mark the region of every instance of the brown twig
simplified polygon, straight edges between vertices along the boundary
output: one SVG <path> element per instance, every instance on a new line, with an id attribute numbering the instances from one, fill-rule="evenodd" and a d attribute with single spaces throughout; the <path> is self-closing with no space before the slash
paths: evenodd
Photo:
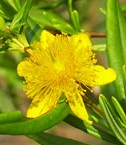
<path id="1" fill-rule="evenodd" d="M 91 37 L 95 37 L 98 38 L 96 37 L 100 38 L 98 37 L 102 38 L 106 37 L 106 33 L 104 32 L 87 32 L 89 33 Z"/>
<path id="2" fill-rule="evenodd" d="M 83 98 L 84 102 L 85 102 L 94 108 L 100 115 L 104 116 L 104 115 L 96 105 L 90 100 L 85 96 L 83 96 Z"/>

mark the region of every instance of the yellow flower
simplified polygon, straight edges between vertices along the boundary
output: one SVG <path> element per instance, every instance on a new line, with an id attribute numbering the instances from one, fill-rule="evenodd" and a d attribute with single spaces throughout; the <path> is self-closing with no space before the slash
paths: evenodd
<path id="1" fill-rule="evenodd" d="M 64 94 L 71 109 L 76 116 L 90 124 L 92 123 L 89 118 L 87 111 L 84 104 L 82 96 L 85 95 L 86 90 L 81 86 L 89 87 L 93 87 L 99 85 L 103 85 L 111 82 L 116 79 L 116 74 L 113 69 L 110 68 L 106 69 L 99 65 L 96 65 L 97 60 L 95 59 L 95 55 L 92 51 L 92 45 L 89 38 L 88 34 L 84 33 L 81 33 L 77 35 L 69 36 L 65 34 L 58 34 L 55 36 L 48 32 L 49 31 L 44 30 L 41 34 L 39 42 L 34 42 L 32 45 L 33 49 L 28 49 L 27 51 L 30 56 L 23 61 L 18 65 L 18 75 L 25 77 L 25 90 L 28 97 L 32 99 L 32 102 L 27 112 L 27 117 L 34 118 L 46 113 L 55 107 L 57 104 L 61 95 Z"/>

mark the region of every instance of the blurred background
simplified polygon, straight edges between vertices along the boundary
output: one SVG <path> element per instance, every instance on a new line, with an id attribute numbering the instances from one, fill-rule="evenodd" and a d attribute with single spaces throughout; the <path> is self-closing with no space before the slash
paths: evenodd
<path id="1" fill-rule="evenodd" d="M 23 85 L 22 81 L 23 81 L 17 74 L 17 64 L 22 60 L 23 56 L 21 53 L 15 51 L 11 52 L 3 53 L 0 54 L 0 113 L 8 112 L 10 111 L 21 110 L 24 114 L 25 116 L 25 113 L 30 102 L 25 95 L 24 91 L 23 90 Z M 96 32 L 105 32 L 105 16 L 100 10 L 100 8 L 106 9 L 106 0 L 75 0 L 74 3 L 74 8 L 77 9 L 80 15 L 81 28 L 87 31 Z M 88 144 L 89 143 L 93 143 L 95 145 L 109 145 L 109 144 L 94 138 L 87 135 L 81 131 L 70 126 L 64 123 L 62 123 L 48 131 L 54 134 L 66 137 L 72 138 L 76 140 L 81 141 L 86 140 Z M 24 136 L 9 136 L 1 135 L 0 138 L 0 145 L 38 145 L 38 143 L 36 143 L 28 138 Z M 61 6 L 53 9 L 54 13 L 58 14 L 65 18 L 65 19 L 69 20 L 68 13 L 64 5 Z M 53 2 L 55 0 L 42 0 L 44 1 L 38 0 L 39 1 L 33 0 L 33 3 L 37 5 L 40 3 L 44 3 L 46 4 L 50 2 Z M 98 39 L 93 39 L 93 44 L 101 43 L 105 42 L 105 38 L 102 38 Z M 105 53 L 101 52 L 98 55 L 99 59 L 99 63 L 104 63 L 105 60 L 103 58 L 104 54 Z M 120 0 L 121 3 L 126 3 L 126 0 Z"/>

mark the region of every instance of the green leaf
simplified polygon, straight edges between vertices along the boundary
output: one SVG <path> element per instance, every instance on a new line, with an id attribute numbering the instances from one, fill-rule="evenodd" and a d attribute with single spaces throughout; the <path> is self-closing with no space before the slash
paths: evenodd
<path id="1" fill-rule="evenodd" d="M 125 50 L 126 44 L 126 24 L 125 19 L 120 9 L 120 7 L 118 1 L 119 0 L 107 0 L 107 11 L 106 16 L 107 24 L 106 22 L 107 36 L 107 50 L 109 62 L 109 65 L 115 70 L 117 74 L 117 78 L 115 82 L 115 87 L 117 95 L 117 97 L 119 101 L 122 101 L 126 99 L 124 82 L 123 73 L 123 66 L 125 62 L 126 64 L 126 48 Z"/>
<path id="2" fill-rule="evenodd" d="M 25 22 L 26 24 L 27 17 L 29 13 L 31 6 L 32 0 L 27 0 L 23 6 L 15 16 L 11 24 L 11 30 L 12 30 L 24 24 Z"/>
<path id="3" fill-rule="evenodd" d="M 71 13 L 71 18 L 74 26 L 77 31 L 80 32 L 81 30 L 80 23 L 79 14 L 77 10 L 73 10 Z"/>
<path id="4" fill-rule="evenodd" d="M 27 22 L 28 24 L 28 26 L 26 30 L 26 34 L 29 42 L 32 43 L 34 41 L 36 41 L 40 39 L 40 34 L 43 28 L 44 30 L 44 27 L 39 28 L 41 27 L 36 23 L 35 24 L 35 20 L 34 22 L 29 16 Z"/>
<path id="5" fill-rule="evenodd" d="M 71 115 L 67 116 L 64 120 L 64 121 L 73 126 L 76 128 L 77 128 L 87 133 L 88 133 L 88 134 L 103 140 L 107 141 L 111 143 L 115 143 L 115 144 L 117 143 L 119 145 L 120 143 L 114 135 L 108 131 L 107 133 L 107 131 L 102 129 L 102 127 L 100 127 L 98 128 L 97 126 L 93 125 L 94 126 L 90 125 L 89 125 L 85 123 L 81 120 Z"/>
<path id="6" fill-rule="evenodd" d="M 125 64 L 126 64 L 126 48 L 125 50 L 126 44 L 126 18 L 125 20 L 124 14 L 121 9 L 119 4 L 117 0 L 117 5 L 118 17 L 119 23 L 120 33 L 122 48 L 123 52 L 123 56 Z"/>
<path id="7" fill-rule="evenodd" d="M 0 31 L 4 29 L 6 25 L 5 22 L 5 21 L 0 15 Z"/>
<path id="8" fill-rule="evenodd" d="M 92 47 L 93 51 L 102 52 L 106 51 L 106 44 L 96 44 L 98 45 L 93 45 Z"/>
<path id="9" fill-rule="evenodd" d="M 22 0 L 9 0 L 9 2 L 8 0 L 9 4 L 13 6 L 16 10 L 17 11 L 21 9 L 22 5 Z"/>
<path id="10" fill-rule="evenodd" d="M 106 119 L 110 127 L 114 133 L 115 135 L 119 140 L 121 142 L 125 145 L 126 145 L 126 133 L 124 129 L 120 127 L 121 125 L 117 123 L 117 120 L 115 119 L 115 115 L 111 109 L 111 107 L 109 106 L 111 106 L 105 97 L 106 96 L 100 95 L 99 100 L 100 103 L 105 114 Z"/>
<path id="11" fill-rule="evenodd" d="M 56 108 L 55 108 L 51 111 L 46 114 L 34 119 L 28 119 L 24 121 L 13 123 L 9 123 L 4 125 L 0 125 L 0 134 L 17 135 L 21 135 L 34 134 L 39 132 L 42 131 L 46 130 L 52 127 L 63 120 L 69 113 L 69 111 L 70 111 L 67 103 L 65 102 L 58 104 Z M 12 115 L 15 115 L 13 112 Z M 7 122 L 6 119 L 5 122 Z"/>
<path id="12" fill-rule="evenodd" d="M 67 22 L 61 17 L 53 13 L 48 11 L 40 10 L 33 8 L 32 10 L 31 8 L 30 14 L 30 18 L 41 27 L 50 28 L 52 28 L 58 30 L 62 32 L 65 32 L 69 34 L 74 34 L 78 32 Z"/>
<path id="13" fill-rule="evenodd" d="M 8 19 L 12 19 L 15 14 L 16 14 L 16 10 L 11 6 L 7 0 L 0 0 L 0 2 L 1 8 L 4 13 L 8 18 Z"/>
<path id="14" fill-rule="evenodd" d="M 57 1 L 47 2 L 41 4 L 40 2 L 40 4 L 35 6 L 37 8 L 46 10 L 44 9 L 52 9 L 57 7 L 61 5 L 67 1 L 68 0 L 59 0 L 61 1 L 58 0 Z"/>
<path id="15" fill-rule="evenodd" d="M 68 4 L 69 14 L 73 25 L 77 32 L 80 32 L 81 31 L 80 22 L 79 14 L 77 10 L 73 10 L 72 6 L 73 0 L 68 0 Z"/>
<path id="16" fill-rule="evenodd" d="M 82 143 L 75 140 L 70 139 L 62 137 L 56 136 L 57 135 L 53 135 L 46 133 L 40 133 L 38 134 L 28 135 L 28 138 L 29 136 L 32 140 L 33 139 L 39 143 L 43 145 L 88 145 L 83 143 Z"/>
<path id="17" fill-rule="evenodd" d="M 4 18 L 8 19 L 8 18 L 2 10 L 0 8 L 0 16 Z"/>
<path id="18" fill-rule="evenodd" d="M 118 113 L 118 114 L 123 122 L 126 124 L 126 115 L 122 107 L 119 103 L 117 99 L 114 97 L 112 97 L 112 101 L 116 110 Z"/>
<path id="19" fill-rule="evenodd" d="M 0 114 L 0 124 L 4 124 L 9 123 L 20 121 L 24 119 L 22 113 L 19 111 L 14 111 L 16 112 L 12 112 L 4 113 Z"/>

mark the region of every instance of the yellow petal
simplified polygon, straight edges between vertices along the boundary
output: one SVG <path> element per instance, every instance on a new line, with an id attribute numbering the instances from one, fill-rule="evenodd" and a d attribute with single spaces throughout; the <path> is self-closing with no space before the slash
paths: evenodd
<path id="1" fill-rule="evenodd" d="M 40 36 L 41 49 L 42 48 L 47 49 L 50 45 L 53 41 L 54 43 L 55 36 L 49 32 L 45 30 L 43 30 Z"/>
<path id="2" fill-rule="evenodd" d="M 104 85 L 111 82 L 115 80 L 117 76 L 116 77 L 116 72 L 111 68 L 106 69 L 103 67 L 99 65 L 95 65 L 94 72 L 94 74 L 96 74 L 95 80 L 94 81 L 95 85 L 99 86 L 100 85 Z"/>
<path id="3" fill-rule="evenodd" d="M 28 109 L 26 117 L 27 116 L 29 118 L 35 118 L 40 116 L 48 112 L 54 108 L 55 108 L 56 105 L 58 101 L 61 94 L 58 94 L 54 92 L 55 93 L 51 92 L 47 95 L 43 96 L 39 99 L 38 96 L 36 96 L 34 97 L 32 102 Z M 54 96 L 51 96 L 52 95 Z"/>
<path id="4" fill-rule="evenodd" d="M 71 36 L 71 38 L 72 38 L 74 43 L 77 45 L 77 49 L 86 49 L 87 50 L 92 48 L 92 45 L 90 40 L 89 37 L 88 33 L 79 33 L 81 34 Z"/>
<path id="5" fill-rule="evenodd" d="M 32 64 L 28 61 L 24 60 L 26 61 L 23 61 L 18 64 L 17 71 L 20 76 L 30 75 L 29 74 L 30 70 L 34 70 L 32 68 Z"/>
<path id="6" fill-rule="evenodd" d="M 23 60 L 25 61 L 22 61 L 19 65 L 18 63 L 17 72 L 19 76 L 23 76 L 26 80 L 26 82 L 30 81 L 35 78 L 36 72 L 38 70 L 37 65 L 36 66 L 33 62 L 32 64 L 30 61 Z"/>
<path id="7" fill-rule="evenodd" d="M 89 120 L 89 117 L 83 101 L 82 97 L 79 93 L 78 90 L 72 93 L 68 93 L 70 94 L 66 93 L 65 96 L 66 96 L 70 107 L 72 111 L 76 116 L 89 124 L 92 124 L 92 121 Z"/>

